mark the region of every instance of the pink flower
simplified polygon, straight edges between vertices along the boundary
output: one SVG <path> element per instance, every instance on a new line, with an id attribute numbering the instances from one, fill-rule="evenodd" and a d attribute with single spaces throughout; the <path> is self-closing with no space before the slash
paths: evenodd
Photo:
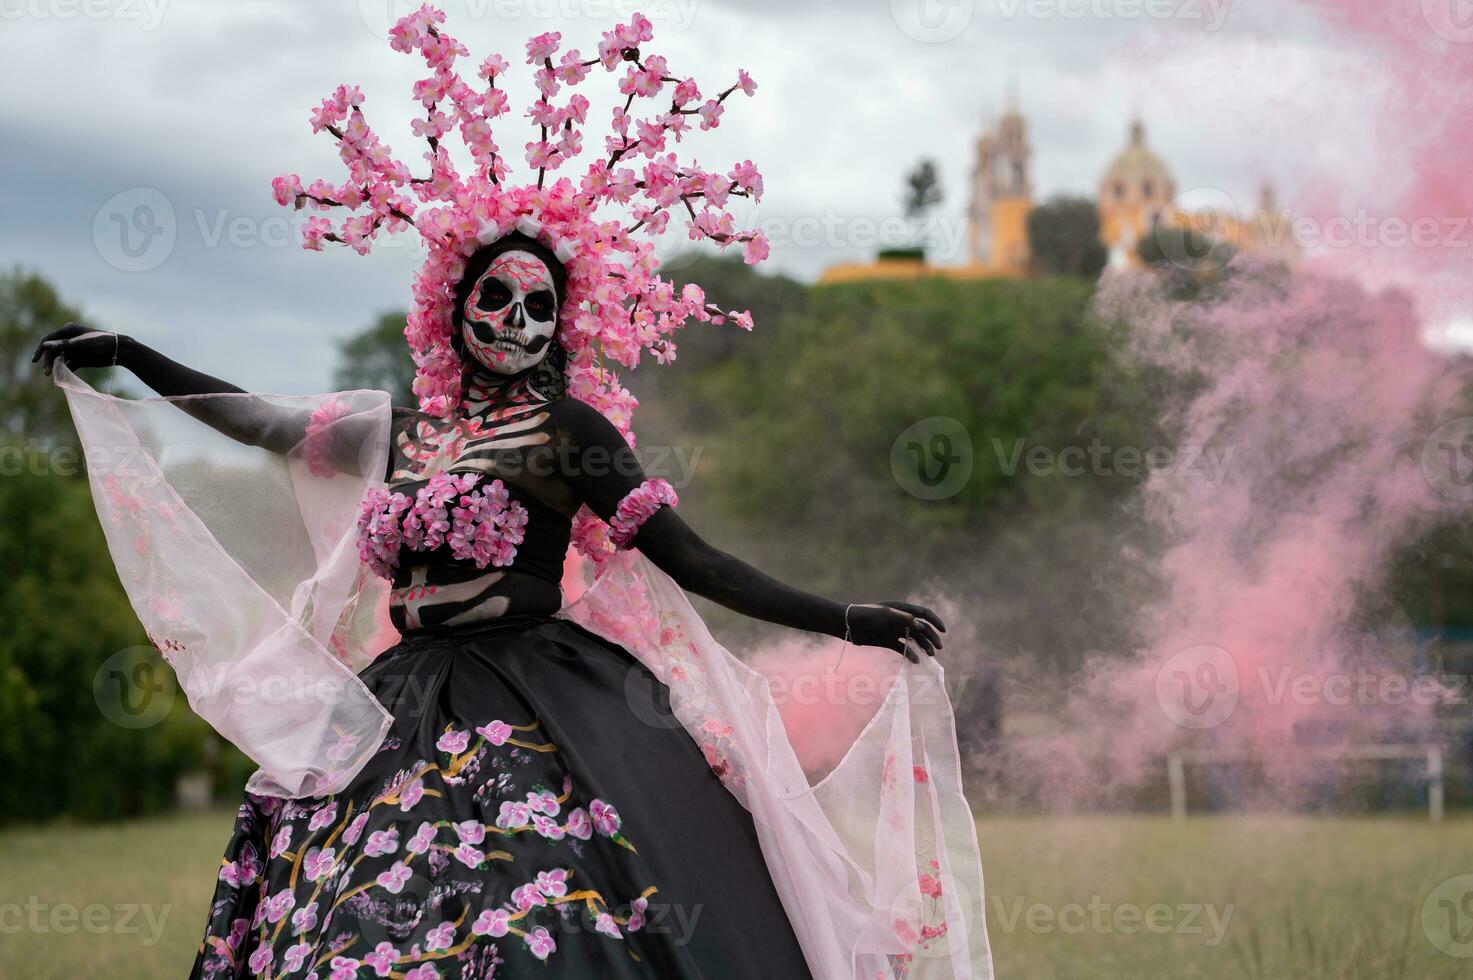
<path id="1" fill-rule="evenodd" d="M 357 815 L 350 823 L 343 833 L 342 840 L 348 845 L 354 844 L 358 841 L 365 826 L 369 818 L 369 812 L 364 812 Z"/>
<path id="2" fill-rule="evenodd" d="M 399 894 L 412 876 L 412 872 L 403 861 L 395 861 L 390 869 L 380 873 L 375 879 L 377 884 L 393 894 Z"/>
<path id="3" fill-rule="evenodd" d="M 537 814 L 532 817 L 532 824 L 539 835 L 546 839 L 555 841 L 563 838 L 565 830 L 554 820 L 541 814 Z"/>
<path id="4" fill-rule="evenodd" d="M 708 130 L 716 128 L 724 111 L 724 107 L 720 101 L 712 99 L 703 104 L 698 110 L 702 120 L 700 126 L 701 130 Z"/>
<path id="5" fill-rule="evenodd" d="M 335 820 L 337 812 L 337 804 L 334 802 L 320 808 L 310 818 L 308 826 L 309 830 L 318 830 L 329 825 Z"/>
<path id="6" fill-rule="evenodd" d="M 929 874 L 921 874 L 918 879 L 918 883 L 922 893 L 930 897 L 939 899 L 942 894 L 942 885 L 940 879 L 936 876 Z"/>
<path id="7" fill-rule="evenodd" d="M 448 948 L 453 945 L 455 934 L 454 923 L 445 922 L 429 930 L 426 936 L 426 949 L 431 952 Z"/>
<path id="8" fill-rule="evenodd" d="M 915 782 L 924 784 L 930 780 L 926 769 L 923 766 L 917 765 L 913 767 L 913 777 Z"/>
<path id="9" fill-rule="evenodd" d="M 531 811 L 527 804 L 513 801 L 502 801 L 496 823 L 497 827 L 503 829 L 517 829 L 527 825 L 531 817 Z"/>
<path id="10" fill-rule="evenodd" d="M 595 829 L 604 836 L 610 836 L 618 831 L 620 824 L 620 818 L 616 809 L 611 805 L 595 798 L 591 803 L 589 808 L 591 819 Z"/>
<path id="11" fill-rule="evenodd" d="M 536 886 L 541 893 L 549 898 L 561 897 L 567 895 L 567 887 L 566 883 L 567 871 L 563 869 L 555 869 L 550 871 L 538 872 L 536 879 Z"/>
<path id="12" fill-rule="evenodd" d="M 597 916 L 595 923 L 595 930 L 618 940 L 623 938 L 618 926 L 612 915 L 606 912 L 600 912 Z"/>
<path id="13" fill-rule="evenodd" d="M 571 811 L 568 815 L 565 830 L 567 834 L 582 840 L 587 840 L 591 838 L 593 830 L 592 825 L 587 812 L 580 807 Z"/>
<path id="14" fill-rule="evenodd" d="M 631 902 L 631 911 L 626 924 L 626 930 L 630 932 L 639 931 L 644 925 L 646 920 L 645 913 L 648 903 L 646 898 L 641 897 Z"/>
<path id="15" fill-rule="evenodd" d="M 546 899 L 540 891 L 536 888 L 535 884 L 529 883 L 520 886 L 511 892 L 511 902 L 519 912 L 526 912 L 529 908 L 544 906 L 548 904 Z"/>
<path id="16" fill-rule="evenodd" d="M 485 838 L 485 826 L 479 820 L 469 819 L 454 825 L 454 829 L 459 839 L 463 842 L 471 844 L 481 844 Z"/>
<path id="17" fill-rule="evenodd" d="M 391 827 L 387 830 L 371 832 L 365 847 L 365 853 L 369 856 L 377 856 L 393 853 L 398 850 L 399 836 L 397 828 Z"/>
<path id="18" fill-rule="evenodd" d="M 325 848 L 313 847 L 309 851 L 303 861 L 303 873 L 308 881 L 314 881 L 330 872 L 335 864 L 335 849 L 330 847 Z"/>
<path id="19" fill-rule="evenodd" d="M 437 739 L 436 748 L 440 751 L 449 753 L 453 755 L 457 755 L 465 751 L 469 744 L 470 733 L 466 731 L 448 730 Z"/>
<path id="20" fill-rule="evenodd" d="M 294 174 L 289 174 L 273 178 L 272 185 L 274 198 L 278 204 L 284 206 L 294 203 L 298 194 L 304 193 L 300 177 Z"/>
<path id="21" fill-rule="evenodd" d="M 615 513 L 609 523 L 611 528 L 610 539 L 617 548 L 628 548 L 642 525 L 662 506 L 677 506 L 678 497 L 672 486 L 665 479 L 648 479 L 631 491 L 618 503 Z"/>
<path id="22" fill-rule="evenodd" d="M 766 259 L 770 252 L 768 240 L 762 232 L 755 232 L 747 241 L 744 248 L 744 262 L 749 265 L 757 263 Z"/>
<path id="23" fill-rule="evenodd" d="M 415 779 L 400 789 L 400 803 L 401 811 L 406 812 L 421 800 L 424 795 L 424 786 L 422 780 Z"/>
<path id="24" fill-rule="evenodd" d="M 739 70 L 738 75 L 738 87 L 746 95 L 750 97 L 754 95 L 757 88 L 757 85 L 750 75 L 744 70 Z"/>
<path id="25" fill-rule="evenodd" d="M 524 936 L 524 940 L 534 956 L 539 959 L 546 960 L 550 954 L 556 950 L 556 943 L 546 928 L 539 926 L 529 932 Z"/>
<path id="26" fill-rule="evenodd" d="M 438 969 L 431 963 L 425 963 L 405 973 L 405 980 L 440 980 L 441 975 Z"/>
<path id="27" fill-rule="evenodd" d="M 428 822 L 422 822 L 416 832 L 406 845 L 406 852 L 413 854 L 424 853 L 429 850 L 437 834 L 436 826 Z"/>
<path id="28" fill-rule="evenodd" d="M 292 930 L 294 934 L 300 934 L 311 930 L 316 927 L 318 919 L 318 903 L 314 902 L 296 911 L 292 914 Z"/>
<path id="29" fill-rule="evenodd" d="M 283 959 L 283 969 L 287 972 L 295 972 L 301 968 L 312 948 L 311 944 L 304 942 L 300 942 L 288 948 Z"/>
<path id="30" fill-rule="evenodd" d="M 509 930 L 510 913 L 504 908 L 483 910 L 472 925 L 472 932 L 477 935 L 488 935 L 494 937 L 505 936 Z"/>
<path id="31" fill-rule="evenodd" d="M 472 870 L 479 868 L 485 859 L 484 853 L 468 843 L 461 843 L 454 851 L 455 858 Z"/>
<path id="32" fill-rule="evenodd" d="M 478 70 L 479 77 L 489 81 L 506 72 L 510 65 L 500 54 L 492 54 L 482 62 Z"/>
<path id="33" fill-rule="evenodd" d="M 259 975 L 269 970 L 274 958 L 274 949 L 268 945 L 262 945 L 257 948 L 248 959 L 248 965 L 253 974 Z"/>
<path id="34" fill-rule="evenodd" d="M 549 32 L 529 39 L 526 46 L 527 50 L 527 63 L 535 65 L 549 59 L 556 53 L 560 46 L 561 36 L 560 32 Z"/>
<path id="35" fill-rule="evenodd" d="M 373 969 L 376 976 L 385 977 L 389 975 L 398 955 L 397 951 L 391 943 L 385 942 L 380 942 L 371 953 L 364 955 L 362 962 Z"/>
<path id="36" fill-rule="evenodd" d="M 511 726 L 500 720 L 494 720 L 486 725 L 477 727 L 476 732 L 486 738 L 489 744 L 496 746 L 503 745 L 512 732 Z"/>

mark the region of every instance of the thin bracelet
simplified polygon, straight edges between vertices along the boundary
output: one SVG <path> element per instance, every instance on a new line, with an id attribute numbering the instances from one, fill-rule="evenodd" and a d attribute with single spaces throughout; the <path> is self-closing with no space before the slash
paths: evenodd
<path id="1" fill-rule="evenodd" d="M 114 355 L 112 361 L 112 366 L 117 366 L 118 362 L 119 348 L 119 336 L 116 332 L 112 332 L 114 339 Z"/>
<path id="2" fill-rule="evenodd" d="M 845 645 L 841 649 L 840 656 L 834 667 L 835 671 L 841 665 L 849 645 L 852 641 L 852 636 L 849 618 L 849 612 L 853 605 L 852 603 L 845 607 L 844 614 L 844 618 L 845 630 L 843 640 Z"/>

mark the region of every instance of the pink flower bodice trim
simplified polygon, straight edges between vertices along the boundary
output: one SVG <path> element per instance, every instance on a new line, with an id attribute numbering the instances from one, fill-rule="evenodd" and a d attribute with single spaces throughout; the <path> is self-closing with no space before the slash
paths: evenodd
<path id="1" fill-rule="evenodd" d="M 303 456 L 311 474 L 322 479 L 332 478 L 337 472 L 331 463 L 329 433 L 331 427 L 349 414 L 347 406 L 337 398 L 329 396 L 311 413 L 305 432 Z"/>
<path id="2" fill-rule="evenodd" d="M 609 523 L 611 529 L 609 539 L 619 549 L 628 548 L 642 525 L 662 506 L 677 506 L 678 497 L 673 487 L 664 479 L 648 479 L 628 493 L 619 503 Z"/>
<path id="3" fill-rule="evenodd" d="M 398 566 L 400 549 L 427 552 L 447 545 L 456 558 L 474 562 L 478 568 L 510 566 L 523 539 L 528 513 L 521 503 L 510 499 L 507 491 L 500 479 L 481 485 L 479 476 L 438 473 L 412 497 L 383 488 L 370 490 L 362 502 L 358 526 L 358 546 L 360 557 L 379 576 L 391 579 Z"/>

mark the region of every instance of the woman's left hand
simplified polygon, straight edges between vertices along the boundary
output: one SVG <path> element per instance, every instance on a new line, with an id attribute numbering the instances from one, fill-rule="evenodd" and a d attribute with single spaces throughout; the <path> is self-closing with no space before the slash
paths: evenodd
<path id="1" fill-rule="evenodd" d="M 923 606 L 899 601 L 887 601 L 876 603 L 851 605 L 848 610 L 849 640 L 857 645 L 876 646 L 896 650 L 913 663 L 919 663 L 919 651 L 933 657 L 942 646 L 941 634 L 945 631 L 944 624 L 935 612 Z"/>

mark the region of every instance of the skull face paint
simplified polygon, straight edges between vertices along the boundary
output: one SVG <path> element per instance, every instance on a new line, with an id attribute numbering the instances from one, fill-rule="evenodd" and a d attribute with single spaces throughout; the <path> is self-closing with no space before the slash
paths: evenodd
<path id="1" fill-rule="evenodd" d="M 534 367 L 546 354 L 556 330 L 558 307 L 552 273 L 543 261 L 525 250 L 509 250 L 495 258 L 471 289 L 462 312 L 462 337 L 468 352 L 484 367 L 497 374 L 514 375 Z"/>

